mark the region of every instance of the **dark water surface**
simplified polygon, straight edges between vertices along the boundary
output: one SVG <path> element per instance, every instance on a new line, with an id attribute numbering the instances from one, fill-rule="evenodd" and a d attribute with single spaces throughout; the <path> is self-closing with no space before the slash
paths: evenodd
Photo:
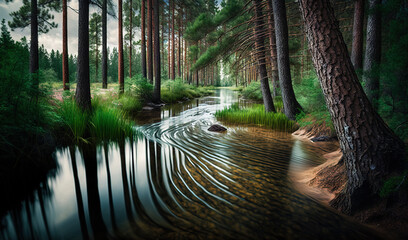
<path id="1" fill-rule="evenodd" d="M 226 89 L 216 90 L 215 96 L 166 107 L 161 110 L 145 112 L 139 123 L 146 123 L 138 128 L 145 136 L 119 143 L 109 143 L 86 148 L 73 147 L 56 150 L 55 155 L 58 165 L 56 172 L 23 202 L 15 208 L 10 210 L 1 221 L 0 238 L 5 239 L 213 239 L 373 239 L 380 238 L 375 231 L 333 211 L 296 191 L 293 187 L 289 178 L 290 172 L 322 163 L 321 153 L 335 150 L 331 144 L 317 144 L 300 141 L 289 134 L 276 132 L 255 127 L 229 126 L 226 133 L 211 133 L 206 130 L 215 121 L 214 112 L 239 100 L 236 93 Z"/>

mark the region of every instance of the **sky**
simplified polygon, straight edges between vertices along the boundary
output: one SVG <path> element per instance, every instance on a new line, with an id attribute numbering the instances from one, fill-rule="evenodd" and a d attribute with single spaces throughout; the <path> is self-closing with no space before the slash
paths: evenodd
<path id="1" fill-rule="evenodd" d="M 39 34 L 39 46 L 43 45 L 47 50 L 51 51 L 51 49 L 62 51 L 62 13 L 53 12 L 54 18 L 54 22 L 58 24 L 58 27 L 50 30 L 47 34 Z M 78 14 L 68 7 L 68 53 L 76 56 L 78 48 Z M 4 18 L 7 22 L 12 20 L 9 14 L 14 11 L 17 11 L 23 4 L 23 0 L 15 0 L 11 3 L 6 3 L 5 0 L 0 0 L 0 20 Z M 108 16 L 108 25 L 107 27 L 108 31 L 107 35 L 108 39 L 108 47 L 110 48 L 117 47 L 118 31 L 118 20 Z M 27 40 L 30 40 L 30 28 L 28 27 L 24 29 L 16 29 L 13 31 L 10 30 L 12 36 L 14 40 L 19 40 L 26 35 Z M 70 1 L 67 5 L 74 9 L 78 9 L 78 1 Z M 90 14 L 98 10 L 96 7 L 90 5 Z M 136 41 L 140 38 L 140 34 L 136 34 Z"/>

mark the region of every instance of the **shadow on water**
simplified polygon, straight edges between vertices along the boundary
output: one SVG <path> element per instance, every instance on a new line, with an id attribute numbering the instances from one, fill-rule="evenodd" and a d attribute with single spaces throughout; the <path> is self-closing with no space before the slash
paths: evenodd
<path id="1" fill-rule="evenodd" d="M 34 192 L 26 193 L 26 198 L 6 211 L 1 221 L 0 239 L 214 239 L 284 239 L 288 238 L 315 239 L 375 239 L 381 237 L 377 232 L 331 210 L 294 190 L 288 172 L 322 163 L 321 153 L 333 150 L 333 146 L 300 142 L 289 134 L 253 127 L 229 126 L 226 133 L 214 133 L 206 131 L 215 121 L 214 112 L 238 101 L 237 93 L 224 89 L 216 92 L 215 96 L 198 99 L 185 103 L 166 107 L 158 111 L 151 111 L 153 121 L 140 120 L 146 123 L 137 129 L 144 135 L 116 143 L 103 143 L 99 145 L 75 146 L 56 150 L 55 157 L 59 167 L 55 175 L 42 182 Z"/>

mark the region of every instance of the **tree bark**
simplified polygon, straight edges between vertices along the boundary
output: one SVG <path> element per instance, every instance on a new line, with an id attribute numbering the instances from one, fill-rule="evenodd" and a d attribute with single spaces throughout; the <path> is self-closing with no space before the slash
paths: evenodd
<path id="1" fill-rule="evenodd" d="M 253 4 L 255 8 L 255 46 L 257 53 L 257 59 L 260 77 L 262 96 L 263 94 L 263 100 L 266 112 L 276 112 L 270 90 L 269 84 L 266 67 L 265 56 L 265 51 L 263 31 L 263 26 L 264 24 L 262 18 L 262 0 L 252 0 Z"/>
<path id="2" fill-rule="evenodd" d="M 147 46 L 147 58 L 148 64 L 147 62 L 148 68 L 148 79 L 152 85 L 153 83 L 153 44 L 152 19 L 152 0 L 147 0 L 147 26 L 148 32 L 147 41 L 148 39 Z"/>
<path id="3" fill-rule="evenodd" d="M 132 78 L 132 36 L 133 28 L 132 23 L 133 7 L 132 0 L 130 0 L 129 3 L 130 4 L 129 8 L 130 14 L 129 18 L 130 24 L 129 41 L 129 54 L 128 58 L 129 64 L 129 78 Z"/>
<path id="4" fill-rule="evenodd" d="M 273 87 L 272 94 L 273 98 L 274 97 L 278 96 L 279 81 L 278 64 L 277 66 L 276 39 L 274 25 L 274 21 L 272 13 L 273 12 L 272 1 L 273 0 L 269 0 L 267 1 L 268 7 L 268 23 L 269 33 L 268 31 L 270 47 L 271 63 L 271 75 Z"/>
<path id="5" fill-rule="evenodd" d="M 171 17 L 172 15 L 171 24 L 171 30 L 172 28 L 171 37 L 171 65 L 170 63 L 171 69 L 171 79 L 174 80 L 175 78 L 175 32 L 174 28 L 175 24 L 175 6 L 174 1 L 176 0 L 172 0 L 172 10 Z"/>
<path id="6" fill-rule="evenodd" d="M 107 51 L 107 0 L 103 0 L 102 11 L 102 88 L 106 89 L 108 84 L 107 83 L 107 71 L 108 67 L 107 64 L 108 60 Z"/>
<path id="7" fill-rule="evenodd" d="M 78 60 L 77 65 L 78 76 L 76 92 L 75 97 L 76 102 L 80 108 L 84 111 L 91 111 L 91 98 L 90 89 L 89 66 L 89 0 L 79 0 L 79 15 L 78 38 Z"/>
<path id="8" fill-rule="evenodd" d="M 364 0 L 356 0 L 354 6 L 353 32 L 353 39 L 351 55 L 351 60 L 355 69 L 360 69 L 362 68 L 363 44 L 363 39 L 364 17 Z"/>
<path id="9" fill-rule="evenodd" d="M 160 103 L 160 98 L 161 78 L 161 70 L 160 49 L 160 32 L 158 31 L 160 23 L 159 18 L 160 13 L 159 10 L 160 10 L 159 5 L 159 0 L 154 0 L 154 24 L 155 28 L 154 37 L 154 41 L 155 47 L 154 45 L 155 65 L 155 82 L 153 96 L 153 101 L 156 103 Z"/>
<path id="10" fill-rule="evenodd" d="M 177 64 L 178 72 L 178 77 L 182 78 L 181 77 L 181 49 L 182 51 L 181 44 L 181 26 L 182 22 L 181 18 L 182 16 L 181 12 L 181 8 L 179 8 L 180 12 L 178 14 L 178 46 L 178 66 Z"/>
<path id="11" fill-rule="evenodd" d="M 37 0 L 31 0 L 31 16 L 30 14 L 31 22 L 31 30 L 30 51 L 30 73 L 32 74 L 33 84 L 38 87 L 39 82 L 38 75 L 39 66 L 38 47 L 38 11 Z"/>
<path id="12" fill-rule="evenodd" d="M 381 0 L 369 0 L 369 13 L 367 21 L 367 27 L 366 48 L 364 62 L 364 71 L 363 82 L 365 82 L 365 90 L 369 100 L 373 105 L 376 110 L 378 106 L 379 92 L 379 76 L 375 76 L 373 73 L 374 68 L 380 63 L 381 59 L 381 15 L 379 7 L 381 3 Z"/>
<path id="13" fill-rule="evenodd" d="M 123 48 L 123 26 L 122 7 L 122 0 L 118 0 L 118 29 L 119 27 L 118 36 L 118 77 L 119 89 L 119 93 L 122 94 L 124 93 L 124 67 Z"/>
<path id="14" fill-rule="evenodd" d="M 296 116 L 302 109 L 300 105 L 297 101 L 293 89 L 291 76 L 290 69 L 289 50 L 288 41 L 288 29 L 286 13 L 285 0 L 273 0 L 273 11 L 275 27 L 276 38 L 277 58 L 279 77 L 280 87 L 282 95 L 282 99 L 284 107 L 284 113 L 289 119 L 294 120 Z"/>
<path id="15" fill-rule="evenodd" d="M 63 81 L 63 90 L 69 90 L 69 76 L 68 57 L 68 49 L 67 23 L 67 0 L 63 0 L 63 51 L 62 55 Z"/>
<path id="16" fill-rule="evenodd" d="M 146 62 L 146 48 L 145 29 L 145 1 L 147 0 L 141 0 L 141 44 L 142 70 L 142 74 L 145 79 L 147 77 Z"/>
<path id="17" fill-rule="evenodd" d="M 354 69 L 332 7 L 329 0 L 300 0 L 300 7 L 304 20 L 306 32 L 313 61 L 336 132 L 339 139 L 348 178 L 347 187 L 330 203 L 344 213 L 352 213 L 364 204 L 374 201 L 384 180 L 394 171 L 400 171 L 404 157 L 404 144 L 388 127 L 376 112 L 365 94 Z"/>

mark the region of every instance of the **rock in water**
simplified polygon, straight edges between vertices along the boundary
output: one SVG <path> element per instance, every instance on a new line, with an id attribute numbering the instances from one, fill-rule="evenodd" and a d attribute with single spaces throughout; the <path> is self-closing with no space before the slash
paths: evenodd
<path id="1" fill-rule="evenodd" d="M 213 124 L 209 129 L 208 127 L 208 131 L 219 132 L 223 132 L 227 130 L 226 128 L 222 126 L 217 124 Z"/>

